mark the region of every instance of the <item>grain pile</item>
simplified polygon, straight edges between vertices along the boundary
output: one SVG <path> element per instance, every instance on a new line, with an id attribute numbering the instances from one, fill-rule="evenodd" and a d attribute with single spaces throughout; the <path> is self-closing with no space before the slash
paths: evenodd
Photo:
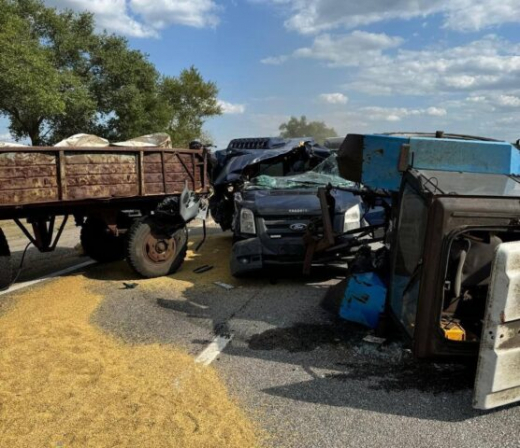
<path id="1" fill-rule="evenodd" d="M 257 447 L 254 427 L 229 397 L 226 390 L 213 370 L 196 365 L 187 354 L 159 345 L 130 345 L 105 334 L 90 323 L 89 318 L 103 297 L 89 292 L 90 281 L 79 275 L 58 280 L 18 296 L 13 307 L 0 318 L 0 447 L 187 447 Z"/>
<path id="2" fill-rule="evenodd" d="M 151 290 L 168 288 L 173 291 L 181 293 L 196 286 L 200 291 L 207 292 L 216 291 L 222 293 L 222 289 L 214 282 L 222 282 L 238 288 L 243 287 L 251 288 L 266 287 L 266 280 L 263 276 L 240 278 L 233 277 L 230 272 L 229 263 L 231 255 L 232 240 L 230 236 L 225 234 L 210 235 L 199 251 L 195 252 L 194 247 L 198 241 L 194 237 L 190 242 L 186 258 L 180 270 L 173 275 L 149 280 L 139 280 L 138 283 L 145 288 Z M 211 270 L 201 274 L 193 273 L 194 269 L 207 265 L 212 266 Z M 119 272 L 123 273 L 125 268 L 123 265 Z"/>

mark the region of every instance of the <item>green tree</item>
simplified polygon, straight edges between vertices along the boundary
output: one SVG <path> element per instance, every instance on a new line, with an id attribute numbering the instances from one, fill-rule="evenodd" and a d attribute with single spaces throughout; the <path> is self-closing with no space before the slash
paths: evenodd
<path id="1" fill-rule="evenodd" d="M 0 0 L 0 113 L 9 119 L 11 132 L 16 139 L 29 138 L 33 145 L 51 144 L 78 132 L 94 133 L 110 140 L 122 140 L 149 133 L 168 130 L 176 143 L 184 145 L 194 138 L 200 137 L 205 119 L 221 112 L 217 102 L 218 89 L 214 83 L 205 81 L 195 68 L 183 71 L 178 78 L 161 76 L 143 53 L 128 48 L 128 43 L 124 38 L 114 35 L 94 33 L 93 14 L 58 10 L 45 6 L 41 0 Z"/>
<path id="2" fill-rule="evenodd" d="M 308 122 L 306 116 L 302 116 L 298 119 L 297 117 L 291 117 L 289 121 L 280 125 L 279 129 L 281 133 L 280 136 L 284 138 L 310 137 L 314 138 L 316 142 L 322 144 L 326 138 L 339 136 L 333 128 L 329 127 L 323 122 L 316 121 Z"/>
<path id="3" fill-rule="evenodd" d="M 169 121 L 167 131 L 170 135 L 174 145 L 184 146 L 192 140 L 203 138 L 204 134 L 202 129 L 207 118 L 221 114 L 222 110 L 217 101 L 218 89 L 215 83 L 209 81 L 205 81 L 199 71 L 193 66 L 188 69 L 183 70 L 178 78 L 166 77 L 162 80 L 161 95 L 169 108 Z"/>
<path id="4" fill-rule="evenodd" d="M 60 17 L 37 2 L 0 0 L 0 111 L 9 118 L 11 131 L 17 139 L 29 137 L 35 145 L 43 142 L 42 129 L 46 129 L 47 134 L 52 134 L 53 120 L 61 114 L 81 115 L 93 113 L 95 105 L 87 90 L 73 69 L 77 64 L 77 54 L 71 51 L 70 42 L 71 34 L 77 31 L 77 40 L 83 43 L 82 50 L 89 45 L 88 38 L 91 19 L 87 14 L 73 19 L 69 13 Z"/>

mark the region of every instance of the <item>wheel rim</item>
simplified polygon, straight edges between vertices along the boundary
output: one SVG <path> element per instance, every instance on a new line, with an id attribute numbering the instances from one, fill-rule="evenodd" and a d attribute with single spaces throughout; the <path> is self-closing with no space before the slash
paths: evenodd
<path id="1" fill-rule="evenodd" d="M 157 237 L 151 232 L 144 241 L 144 252 L 150 261 L 156 264 L 162 264 L 170 262 L 175 258 L 177 245 L 175 240 L 172 236 L 171 238 Z"/>

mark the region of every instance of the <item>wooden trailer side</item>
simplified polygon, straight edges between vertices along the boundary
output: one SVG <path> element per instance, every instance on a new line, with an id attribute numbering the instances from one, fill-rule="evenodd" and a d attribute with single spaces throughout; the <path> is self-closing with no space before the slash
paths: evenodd
<path id="1" fill-rule="evenodd" d="M 205 150 L 168 149 L 156 148 L 125 148 L 117 147 L 95 148 L 61 148 L 14 147 L 0 149 L 0 207 L 27 206 L 35 204 L 98 199 L 123 198 L 179 194 L 183 190 L 186 180 L 190 189 L 199 192 L 207 192 L 207 154 Z"/>

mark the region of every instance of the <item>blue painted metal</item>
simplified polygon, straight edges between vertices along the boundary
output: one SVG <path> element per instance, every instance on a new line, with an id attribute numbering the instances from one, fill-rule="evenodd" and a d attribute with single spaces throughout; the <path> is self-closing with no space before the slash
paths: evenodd
<path id="1" fill-rule="evenodd" d="M 520 174 L 520 152 L 516 147 L 506 142 L 470 141 L 464 140 L 421 138 L 410 138 L 410 150 L 414 154 L 413 167 L 420 169 L 433 169 L 443 171 L 454 171 L 489 174 Z"/>
<path id="2" fill-rule="evenodd" d="M 447 171 L 493 174 L 520 174 L 520 151 L 514 146 L 506 142 L 499 142 L 430 138 L 414 138 L 379 135 L 364 135 L 362 183 L 371 188 L 398 191 L 401 183 L 402 174 L 398 170 L 398 165 L 403 145 L 409 145 L 410 149 L 408 162 L 413 168 Z"/>
<path id="3" fill-rule="evenodd" d="M 339 314 L 341 318 L 353 322 L 372 328 L 376 328 L 378 326 L 381 314 L 384 310 L 387 293 L 387 289 L 383 282 L 377 274 L 373 272 L 354 274 L 349 279 L 344 298 L 341 304 Z"/>

